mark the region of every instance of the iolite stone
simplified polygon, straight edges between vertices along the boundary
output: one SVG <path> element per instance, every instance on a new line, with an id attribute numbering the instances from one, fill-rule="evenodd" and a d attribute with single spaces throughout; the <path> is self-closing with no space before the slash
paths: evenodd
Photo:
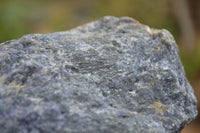
<path id="1" fill-rule="evenodd" d="M 0 132 L 3 133 L 174 133 L 179 132 L 195 118 L 197 114 L 196 106 L 197 102 L 191 86 L 186 78 L 184 70 L 179 57 L 178 48 L 171 34 L 166 30 L 162 30 L 152 29 L 131 18 L 125 17 L 120 18 L 112 17 L 104 17 L 104 18 L 65 32 L 58 32 L 50 34 L 29 34 L 18 39 L 5 42 L 0 44 Z"/>

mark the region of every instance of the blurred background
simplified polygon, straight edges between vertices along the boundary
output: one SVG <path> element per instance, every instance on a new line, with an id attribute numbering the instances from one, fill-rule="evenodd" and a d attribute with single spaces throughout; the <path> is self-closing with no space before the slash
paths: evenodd
<path id="1" fill-rule="evenodd" d="M 138 20 L 142 23 L 154 28 L 165 29 L 169 30 L 173 35 L 180 48 L 180 55 L 188 78 L 194 89 L 196 97 L 200 102 L 200 0 L 0 0 L 0 43 L 9 40 L 18 38 L 25 34 L 34 33 L 48 33 L 68 30 L 80 25 L 100 18 L 107 15 L 110 15 L 118 17 L 123 16 L 127 16 L 132 17 Z M 196 120 L 183 130 L 183 133 L 200 133 L 200 116 L 198 116 Z M 200 105 L 198 102 L 198 108 L 200 112 Z"/>

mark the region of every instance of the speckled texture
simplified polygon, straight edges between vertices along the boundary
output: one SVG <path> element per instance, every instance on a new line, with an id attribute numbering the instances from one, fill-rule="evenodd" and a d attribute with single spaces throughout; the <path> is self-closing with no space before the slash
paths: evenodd
<path id="1" fill-rule="evenodd" d="M 1 133 L 134 133 L 174 133 L 179 132 L 196 117 L 197 113 L 196 106 L 196 99 L 193 93 L 193 90 L 186 78 L 183 67 L 180 60 L 177 46 L 169 31 L 152 29 L 147 26 L 141 24 L 136 20 L 126 17 L 119 18 L 113 17 L 104 17 L 104 18 L 65 32 L 60 32 L 49 34 L 32 34 L 21 37 L 20 39 L 8 41 L 0 44 L 0 129 Z"/>

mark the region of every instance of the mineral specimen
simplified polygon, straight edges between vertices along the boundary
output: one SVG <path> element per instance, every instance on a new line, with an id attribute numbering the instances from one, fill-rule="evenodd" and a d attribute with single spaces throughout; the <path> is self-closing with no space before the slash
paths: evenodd
<path id="1" fill-rule="evenodd" d="M 172 133 L 179 132 L 195 118 L 197 114 L 196 106 L 197 102 L 192 88 L 186 78 L 184 70 L 180 60 L 177 46 L 172 36 L 168 31 L 152 29 L 131 18 L 125 17 L 120 18 L 112 17 L 104 17 L 104 18 L 65 32 L 60 32 L 49 34 L 31 34 L 23 36 L 20 39 L 8 41 L 0 44 L 0 132 L 3 133 L 134 133 Z"/>

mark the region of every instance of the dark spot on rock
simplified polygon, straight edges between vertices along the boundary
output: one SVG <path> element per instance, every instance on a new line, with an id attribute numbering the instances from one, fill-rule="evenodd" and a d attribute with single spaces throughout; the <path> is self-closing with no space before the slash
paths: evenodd
<path id="1" fill-rule="evenodd" d="M 75 67 L 72 65 L 65 65 L 65 69 L 68 70 L 69 69 L 73 72 L 79 72 L 79 69 Z"/>
<path id="2" fill-rule="evenodd" d="M 31 46 L 34 45 L 34 42 L 27 40 L 28 41 L 24 41 L 22 42 L 23 48 L 26 48 Z"/>
<path id="3" fill-rule="evenodd" d="M 113 40 L 112 43 L 113 45 L 117 47 L 121 47 L 120 43 L 116 42 L 118 41 Z"/>

